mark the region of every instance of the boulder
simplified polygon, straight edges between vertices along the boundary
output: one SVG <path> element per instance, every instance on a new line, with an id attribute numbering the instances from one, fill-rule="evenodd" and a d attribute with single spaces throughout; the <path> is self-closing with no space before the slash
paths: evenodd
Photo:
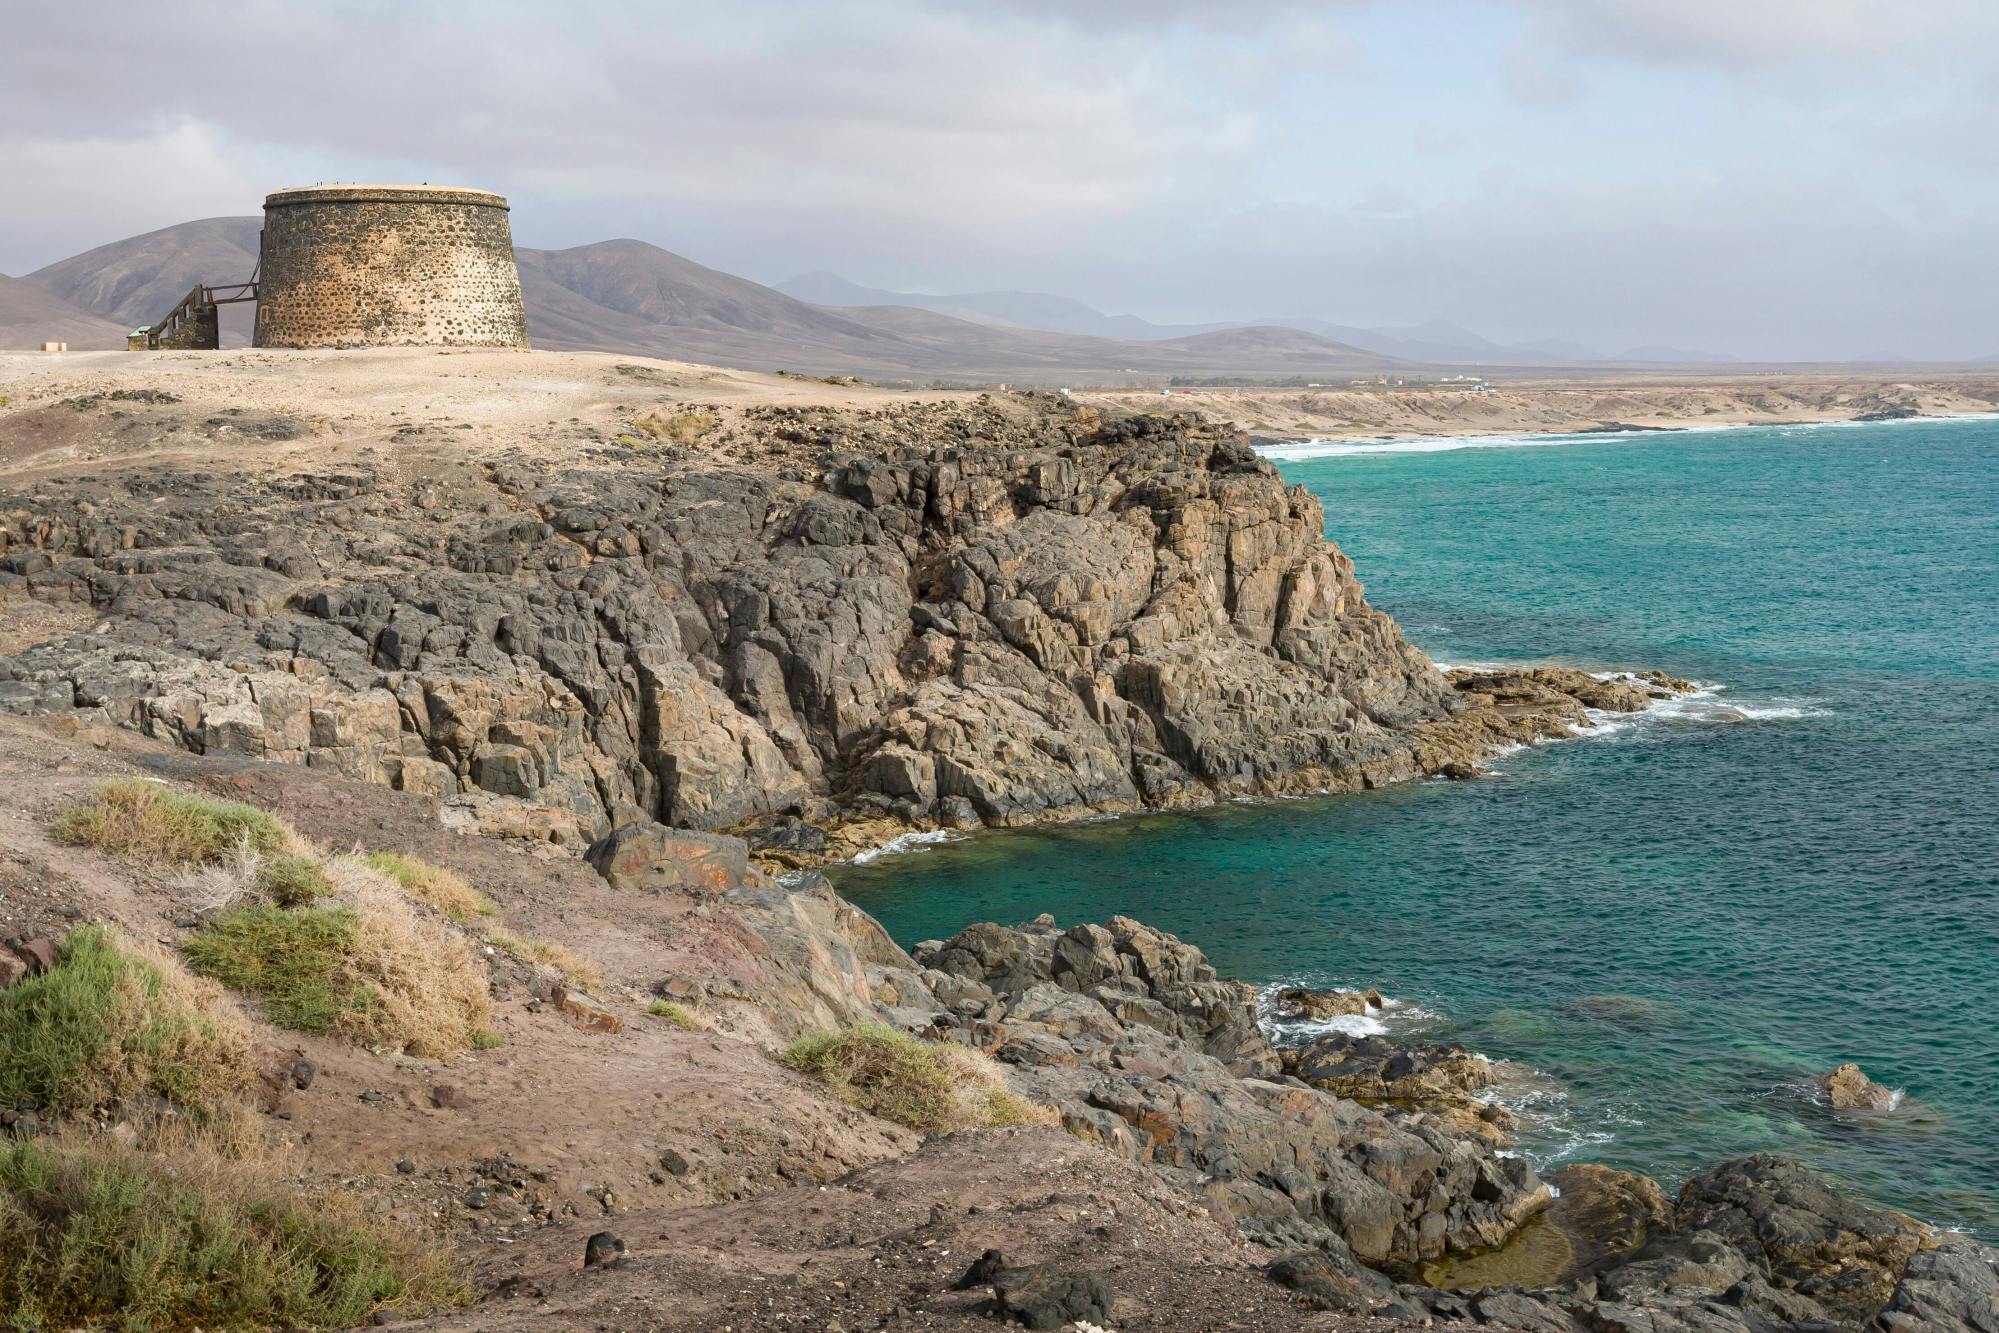
<path id="1" fill-rule="evenodd" d="M 1357 1036 L 1341 1033 L 1318 1038 L 1304 1047 L 1282 1053 L 1284 1071 L 1322 1089 L 1356 1100 L 1413 1104 L 1466 1102 L 1472 1092 L 1491 1086 L 1496 1079 L 1492 1062 L 1456 1044 L 1403 1045 L 1375 1036 Z"/>
<path id="2" fill-rule="evenodd" d="M 1385 1002 L 1379 992 L 1371 989 L 1357 992 L 1287 988 L 1278 993 L 1278 1006 L 1289 1016 L 1313 1020 L 1323 1020 L 1347 1016 L 1367 1016 L 1382 1011 Z"/>
<path id="3" fill-rule="evenodd" d="M 587 859 L 614 888 L 640 892 L 683 892 L 718 896 L 751 880 L 746 843 L 733 837 L 634 822 L 619 828 L 587 850 Z"/>
<path id="4" fill-rule="evenodd" d="M 1856 1063 L 1845 1063 L 1819 1077 L 1818 1082 L 1833 1110 L 1887 1111 L 1896 1109 L 1901 1101 L 1901 1093 L 1870 1080 Z"/>
<path id="5" fill-rule="evenodd" d="M 555 986 L 550 993 L 551 1001 L 566 1020 L 573 1026 L 585 1031 L 602 1034 L 617 1034 L 625 1028 L 622 1019 L 605 1006 L 582 991 L 566 986 Z"/>
<path id="6" fill-rule="evenodd" d="M 1114 1297 L 1109 1283 L 1096 1272 L 1062 1270 L 1047 1264 L 1003 1271 L 992 1279 L 996 1310 L 1000 1317 L 1033 1330 L 1059 1330 L 1072 1323 L 1108 1324 Z"/>

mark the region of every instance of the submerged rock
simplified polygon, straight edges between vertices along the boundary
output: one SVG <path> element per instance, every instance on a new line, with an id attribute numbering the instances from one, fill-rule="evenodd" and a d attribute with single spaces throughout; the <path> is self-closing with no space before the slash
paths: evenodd
<path id="1" fill-rule="evenodd" d="M 1287 1015 L 1314 1020 L 1322 1020 L 1346 1016 L 1368 1016 L 1382 1011 L 1386 1005 L 1379 992 L 1371 989 L 1356 992 L 1287 988 L 1279 992 L 1278 1005 Z"/>

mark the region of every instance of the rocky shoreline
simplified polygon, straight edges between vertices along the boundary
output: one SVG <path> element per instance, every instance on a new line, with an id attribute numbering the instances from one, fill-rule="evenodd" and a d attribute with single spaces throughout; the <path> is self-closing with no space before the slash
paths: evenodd
<path id="1" fill-rule="evenodd" d="M 426 1328 L 830 1328 L 1394 1328 L 1453 1323 L 1556 1333 L 1980 1332 L 1999 1328 L 1999 1251 L 1845 1199 L 1795 1161 L 1749 1156 L 1696 1175 L 1678 1191 L 1598 1166 L 1539 1176 L 1479 1094 L 1491 1072 L 1466 1050 L 1335 1034 L 1281 1049 L 1259 1023 L 1258 996 L 1183 941 L 1137 922 L 980 924 L 905 951 L 809 866 L 907 830 L 990 826 L 1476 773 L 1483 758 L 1687 693 L 1689 681 L 1552 669 L 1437 671 L 1364 596 L 1317 503 L 1249 451 L 1238 431 L 1197 420 L 1115 415 L 1037 395 L 824 406 L 660 401 L 639 439 L 626 367 L 572 357 L 593 380 L 563 415 L 488 440 L 468 421 L 319 416 L 287 403 L 215 399 L 216 362 L 129 363 L 157 380 L 10 392 L 0 537 L 0 775 L 16 796 L 0 812 L 8 986 L 55 971 L 76 923 L 104 923 L 178 958 L 217 917 L 209 886 L 50 833 L 107 781 L 145 779 L 281 812 L 309 870 L 320 846 L 420 858 L 460 878 L 460 911 L 411 897 L 393 909 L 461 962 L 494 1026 L 447 1056 L 283 1028 L 246 993 L 226 1001 L 270 1065 L 256 1108 L 308 1177 L 450 1239 L 470 1271 L 467 1308 L 427 1313 Z M 798 1042 L 849 1040 L 978 1076 L 991 1104 L 974 1124 L 856 1099 L 852 1083 L 809 1076 Z M 63 1132 L 137 1137 L 139 1112 L 118 1100 L 70 1113 Z M 32 1106 L 6 1109 L 24 1139 L 50 1123 Z M 1293 1006 L 1337 1010 L 1355 999 L 1299 993 Z M 1828 1095 L 1879 1099 L 1843 1072 Z"/>
<path id="2" fill-rule="evenodd" d="M 851 855 L 913 830 L 1006 826 L 1259 796 L 1353 790 L 1436 774 L 1466 776 L 1496 750 L 1589 725 L 1584 707 L 1626 710 L 1686 684 L 1661 677 L 1613 687 L 1574 671 L 1444 678 L 1363 595 L 1314 498 L 1283 481 L 1232 429 L 1192 418 L 1118 417 L 1041 394 L 849 412 L 746 408 L 712 447 L 530 449 L 395 435 L 401 457 L 363 439 L 301 458 L 288 447 L 320 426 L 283 413 L 217 415 L 191 395 L 148 387 L 14 402 L 9 431 L 139 450 L 118 465 L 32 473 L 0 491 L 0 596 L 19 617 L 76 626 L 0 658 L 0 712 L 84 710 L 189 749 L 304 764 L 442 799 L 463 827 L 583 847 L 633 822 L 736 832 L 778 864 L 802 866 Z M 246 441 L 202 471 L 153 460 L 144 446 L 196 431 Z"/>

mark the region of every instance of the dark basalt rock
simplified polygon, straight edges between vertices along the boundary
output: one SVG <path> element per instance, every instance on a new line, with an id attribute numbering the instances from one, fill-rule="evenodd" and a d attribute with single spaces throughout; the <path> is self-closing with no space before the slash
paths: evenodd
<path id="1" fill-rule="evenodd" d="M 591 1235 L 586 1242 L 583 1265 L 587 1268 L 610 1264 L 622 1257 L 626 1251 L 625 1241 L 610 1232 L 599 1232 Z"/>
<path id="2" fill-rule="evenodd" d="M 968 1290 L 991 1284 L 998 1275 L 1007 1268 L 1004 1256 L 998 1249 L 987 1249 L 967 1269 L 953 1285 L 952 1290 Z"/>
<path id="3" fill-rule="evenodd" d="M 1087 1271 L 1065 1271 L 1044 1265 L 1003 1271 L 993 1278 L 995 1312 L 1002 1318 L 1033 1330 L 1058 1330 L 1074 1322 L 1107 1323 L 1114 1298 L 1110 1284 L 1099 1274 Z"/>
<path id="4" fill-rule="evenodd" d="M 181 474 L 121 495 L 0 497 L 0 592 L 94 607 L 105 626 L 0 662 L 0 706 L 12 711 L 91 710 L 188 748 L 316 766 L 440 798 L 459 822 L 516 835 L 588 844 L 634 816 L 690 829 L 760 828 L 776 851 L 820 855 L 811 826 L 843 818 L 1008 825 L 1057 814 L 1416 776 L 1432 763 L 1424 730 L 1459 708 L 1443 678 L 1365 601 L 1346 558 L 1325 542 L 1321 507 L 1223 428 L 1183 419 L 1083 422 L 1067 404 L 1020 412 L 916 404 L 893 415 L 798 426 L 824 450 L 783 469 L 730 464 L 686 450 L 618 461 L 511 458 L 478 464 L 463 484 L 409 483 L 362 463 L 266 480 Z"/>
<path id="5" fill-rule="evenodd" d="M 1524 1159 L 1500 1157 L 1489 1143 L 1460 1136 L 1429 1115 L 1373 1110 L 1294 1081 L 1276 1082 L 1278 1057 L 1255 1024 L 1255 997 L 1248 987 L 1218 978 L 1198 949 L 1127 918 L 1115 917 L 1105 926 L 1081 925 L 1064 932 L 1049 917 L 1015 929 L 986 924 L 917 948 L 918 980 L 947 1012 L 924 1019 L 957 1028 L 1012 1067 L 1016 1091 L 1059 1110 L 1070 1132 L 1141 1161 L 1195 1192 L 1252 1238 L 1275 1247 L 1319 1249 L 1357 1275 L 1362 1262 L 1412 1264 L 1453 1251 L 1497 1246 L 1547 1201 L 1548 1194 Z"/>

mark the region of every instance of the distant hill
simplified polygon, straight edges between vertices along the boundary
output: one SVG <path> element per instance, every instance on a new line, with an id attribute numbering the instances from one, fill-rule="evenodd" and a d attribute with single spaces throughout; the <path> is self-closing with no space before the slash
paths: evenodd
<path id="1" fill-rule="evenodd" d="M 809 303 L 638 240 L 613 240 L 562 250 L 517 249 L 532 342 L 547 349 L 628 352 L 749 368 L 904 377 L 939 376 L 996 378 L 1033 373 L 1072 376 L 1139 374 L 1332 376 L 1396 368 L 1400 362 L 1314 334 L 1295 330 L 1236 330 L 1143 340 L 1025 329 L 992 319 L 982 322 L 897 304 L 842 306 Z M 219 283 L 247 278 L 256 266 L 258 218 L 203 219 L 98 247 L 19 279 L 59 302 L 112 322 L 118 331 L 160 319 L 197 282 Z M 224 308 L 226 345 L 247 340 L 250 307 Z"/>
<path id="2" fill-rule="evenodd" d="M 825 306 L 918 308 L 970 321 L 1026 329 L 1142 341 L 1176 341 L 1195 335 L 1242 327 L 1281 326 L 1311 333 L 1378 356 L 1428 364 L 1499 366 L 1572 365 L 1605 362 L 1726 363 L 1735 357 L 1661 345 L 1635 348 L 1614 357 L 1574 342 L 1554 340 L 1507 344 L 1494 341 L 1446 320 L 1433 320 L 1410 326 L 1352 326 L 1304 315 L 1264 316 L 1251 320 L 1185 325 L 1157 324 L 1130 314 L 1106 314 L 1072 299 L 1045 292 L 993 291 L 931 295 L 862 286 L 830 272 L 814 271 L 777 283 L 775 289 L 798 299 Z"/>
<path id="3" fill-rule="evenodd" d="M 1206 335 L 1153 342 L 1024 329 L 967 319 L 901 303 L 852 306 L 812 303 L 696 263 L 645 242 L 619 239 L 560 251 L 518 250 L 532 340 L 539 346 L 571 350 L 621 350 L 757 369 L 808 369 L 849 373 L 1011 374 L 1037 372 L 1184 374 L 1333 374 L 1389 368 L 1393 361 L 1311 334 L 1204 342 Z M 853 300 L 854 289 L 820 285 L 818 294 Z"/>
<path id="4" fill-rule="evenodd" d="M 33 349 L 45 341 L 66 341 L 73 350 L 121 349 L 125 344 L 126 327 L 68 303 L 31 280 L 0 276 L 0 349 Z"/>
<path id="5" fill-rule="evenodd" d="M 256 217 L 219 217 L 184 223 L 95 248 L 31 273 L 27 278 L 70 303 L 131 327 L 156 321 L 171 311 L 197 282 L 216 284 L 248 280 L 257 266 L 261 220 Z"/>
<path id="6" fill-rule="evenodd" d="M 974 322 L 997 323 L 1019 328 L 1139 341 L 1166 340 L 1232 327 L 1234 322 L 1187 325 L 1158 325 L 1135 315 L 1108 315 L 1070 298 L 1045 293 L 1016 291 L 990 291 L 935 296 L 865 287 L 830 273 L 814 271 L 776 284 L 775 290 L 815 304 L 854 307 L 897 305 L 919 308 Z"/>

